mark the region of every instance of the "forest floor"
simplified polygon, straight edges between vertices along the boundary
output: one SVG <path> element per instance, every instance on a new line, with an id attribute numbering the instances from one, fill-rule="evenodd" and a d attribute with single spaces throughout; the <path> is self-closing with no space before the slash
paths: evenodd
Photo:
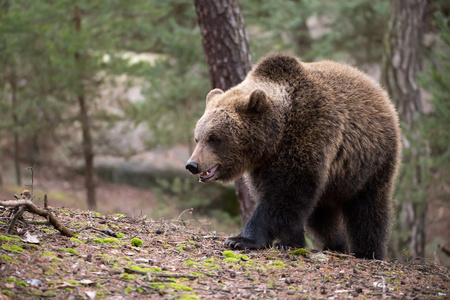
<path id="1" fill-rule="evenodd" d="M 12 208 L 0 207 L 0 299 L 208 299 L 212 298 L 229 299 L 284 299 L 289 298 L 336 299 L 351 298 L 448 299 L 450 295 L 450 270 L 426 260 L 414 260 L 404 263 L 394 260 L 365 260 L 330 252 L 282 250 L 272 248 L 258 251 L 231 251 L 223 246 L 226 236 L 205 230 L 202 222 L 185 213 L 175 219 L 155 221 L 143 216 L 127 216 L 123 214 L 102 214 L 95 212 L 64 208 L 49 208 L 59 221 L 78 234 L 73 237 L 66 237 L 50 225 L 31 224 L 31 220 L 39 218 L 27 212 L 15 223 L 13 235 L 7 235 Z"/>

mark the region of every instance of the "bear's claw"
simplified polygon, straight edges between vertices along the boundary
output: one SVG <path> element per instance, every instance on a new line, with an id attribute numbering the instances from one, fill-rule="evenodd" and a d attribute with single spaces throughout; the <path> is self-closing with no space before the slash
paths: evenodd
<path id="1" fill-rule="evenodd" d="M 230 237 L 232 238 L 228 238 L 224 243 L 224 246 L 227 247 L 236 249 L 240 250 L 249 249 L 260 249 L 264 248 L 264 245 L 260 244 L 255 241 L 252 240 L 244 237 Z"/>

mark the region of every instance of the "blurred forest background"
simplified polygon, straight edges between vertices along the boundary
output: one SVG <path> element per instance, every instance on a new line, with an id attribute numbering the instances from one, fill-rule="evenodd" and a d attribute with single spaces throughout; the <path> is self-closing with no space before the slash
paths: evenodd
<path id="1" fill-rule="evenodd" d="M 0 198 L 8 199 L 25 188 L 33 190 L 34 201 L 42 205 L 43 194 L 47 194 L 51 205 L 148 216 L 152 218 L 175 218 L 185 209 L 194 208 L 194 218 L 207 218 L 214 230 L 236 233 L 240 226 L 239 209 L 233 185 L 201 185 L 183 169 L 193 147 L 192 136 L 196 121 L 204 113 L 205 96 L 212 87 L 193 0 L 108 0 L 100 1 L 78 0 L 39 1 L 29 0 L 0 0 Z M 402 124 L 404 149 L 403 164 L 395 197 L 396 217 L 390 247 L 390 256 L 405 260 L 417 257 L 435 257 L 448 265 L 448 259 L 438 249 L 450 247 L 450 35 L 449 23 L 450 3 L 444 1 L 406 0 L 338 0 L 246 1 L 220 0 L 222 6 L 235 5 L 234 13 L 240 14 L 245 23 L 244 35 L 253 63 L 271 51 L 287 51 L 305 61 L 334 60 L 349 63 L 367 72 L 382 83 L 390 93 L 399 112 Z"/>

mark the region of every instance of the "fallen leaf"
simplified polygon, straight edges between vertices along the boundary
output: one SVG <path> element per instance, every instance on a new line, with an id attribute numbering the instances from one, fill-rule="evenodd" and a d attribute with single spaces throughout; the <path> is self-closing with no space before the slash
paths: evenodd
<path id="1" fill-rule="evenodd" d="M 22 239 L 20 239 L 24 242 L 34 244 L 39 244 L 40 242 L 37 236 L 38 235 L 34 235 L 30 234 L 27 230 L 24 235 Z"/>
<path id="2" fill-rule="evenodd" d="M 85 291 L 86 296 L 87 294 L 88 299 L 95 299 L 96 295 L 96 291 Z"/>

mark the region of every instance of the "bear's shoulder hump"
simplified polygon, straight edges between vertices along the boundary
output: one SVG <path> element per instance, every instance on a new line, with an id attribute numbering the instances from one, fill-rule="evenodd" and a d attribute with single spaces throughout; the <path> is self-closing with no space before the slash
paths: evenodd
<path id="1" fill-rule="evenodd" d="M 254 68 L 252 73 L 255 77 L 272 81 L 278 83 L 289 81 L 291 79 L 298 78 L 303 72 L 304 74 L 304 69 L 299 60 L 295 57 L 290 55 L 284 54 L 270 54 L 259 61 Z"/>

